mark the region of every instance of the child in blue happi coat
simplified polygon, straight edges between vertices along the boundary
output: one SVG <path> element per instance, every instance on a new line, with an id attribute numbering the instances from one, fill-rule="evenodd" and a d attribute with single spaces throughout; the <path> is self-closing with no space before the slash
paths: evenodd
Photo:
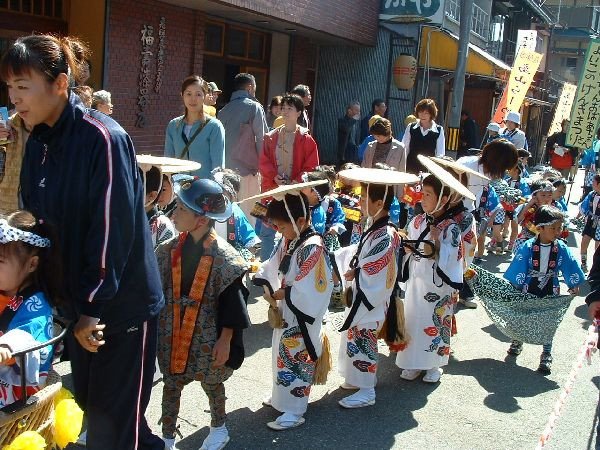
<path id="1" fill-rule="evenodd" d="M 14 353 L 47 341 L 53 337 L 52 309 L 48 300 L 57 300 L 60 286 L 60 263 L 55 248 L 51 245 L 49 227 L 35 219 L 33 215 L 25 211 L 17 211 L 5 219 L 0 219 L 0 408 L 22 399 L 21 374 L 18 364 L 13 357 Z M 27 395 L 32 395 L 44 387 L 47 375 L 52 363 L 52 346 L 25 354 Z"/>
<path id="2" fill-rule="evenodd" d="M 510 230 L 510 236 L 507 249 L 511 252 L 517 238 L 518 232 L 518 223 L 516 220 L 515 211 L 522 201 L 503 202 L 503 206 L 505 214 L 504 227 L 504 236 L 506 236 Z M 531 194 L 530 188 L 523 178 L 523 167 L 520 163 L 507 171 L 507 176 L 504 178 L 510 188 L 521 190 L 522 199 L 528 198 Z"/>
<path id="3" fill-rule="evenodd" d="M 313 227 L 317 233 L 321 234 L 324 238 L 325 245 L 328 251 L 333 251 L 340 248 L 339 236 L 346 231 L 345 223 L 346 217 L 340 202 L 331 195 L 331 185 L 330 176 L 324 169 L 306 173 L 303 177 L 303 181 L 307 182 L 312 181 L 326 180 L 330 181 L 329 183 L 315 186 L 311 188 L 304 188 L 303 193 L 307 196 L 311 210 L 311 219 Z"/>
<path id="4" fill-rule="evenodd" d="M 578 294 L 580 284 L 585 283 L 585 276 L 578 262 L 566 244 L 559 238 L 562 231 L 564 216 L 559 209 L 544 204 L 535 210 L 534 223 L 538 232 L 538 236 L 528 240 L 520 246 L 515 255 L 504 276 L 511 284 L 524 293 L 528 293 L 541 297 L 560 295 L 560 289 L 558 275 L 562 274 L 571 294 Z M 550 374 L 552 359 L 551 353 L 552 345 L 551 342 L 544 345 L 538 369 L 542 374 Z M 511 344 L 508 353 L 516 356 L 520 354 L 522 349 L 522 342 L 514 340 Z"/>
<path id="5" fill-rule="evenodd" d="M 584 272 L 587 272 L 587 251 L 591 240 L 595 240 L 595 248 L 597 249 L 600 242 L 600 175 L 596 174 L 593 178 L 592 186 L 593 190 L 584 199 L 580 207 L 580 213 L 585 219 L 585 226 L 582 233 L 581 248 L 581 262 Z"/>
<path id="6" fill-rule="evenodd" d="M 217 168 L 213 170 L 213 177 L 221 186 L 225 194 L 232 203 L 232 215 L 228 218 L 226 222 L 215 222 L 215 229 L 218 235 L 223 238 L 239 252 L 246 261 L 253 260 L 256 247 L 261 241 L 245 214 L 236 202 L 240 186 L 241 180 L 240 176 L 234 171 L 230 169 Z"/>
<path id="7" fill-rule="evenodd" d="M 473 261 L 477 264 L 480 263 L 483 256 L 487 231 L 493 223 L 493 217 L 501 207 L 500 200 L 494 188 L 488 185 L 484 187 L 478 206 L 473 212 L 473 215 L 477 222 L 477 251 Z"/>

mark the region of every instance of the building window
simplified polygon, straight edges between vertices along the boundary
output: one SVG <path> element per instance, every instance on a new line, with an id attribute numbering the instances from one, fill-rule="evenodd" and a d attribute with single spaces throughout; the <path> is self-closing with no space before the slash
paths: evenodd
<path id="1" fill-rule="evenodd" d="M 473 11 L 471 27 L 471 31 L 483 39 L 487 39 L 487 31 L 489 19 L 489 14 L 476 4 L 473 4 Z M 460 2 L 457 0 L 446 0 L 446 6 L 445 13 L 448 18 L 458 23 L 460 22 Z"/>
<path id="2" fill-rule="evenodd" d="M 5 11 L 16 12 L 33 15 L 60 19 L 64 19 L 64 13 L 63 0 L 0 0 L 0 15 L 4 9 Z"/>
<path id="3" fill-rule="evenodd" d="M 267 34 L 262 32 L 218 22 L 208 21 L 205 26 L 204 45 L 204 50 L 207 55 L 250 61 L 254 63 L 263 63 L 266 57 L 267 39 Z"/>
<path id="4" fill-rule="evenodd" d="M 562 65 L 567 68 L 573 69 L 577 67 L 577 58 L 569 57 L 566 57 L 562 58 Z"/>
<path id="5" fill-rule="evenodd" d="M 205 48 L 205 53 L 214 55 L 223 56 L 224 47 L 224 38 L 225 28 L 223 24 L 208 22 L 205 28 L 204 44 Z"/>

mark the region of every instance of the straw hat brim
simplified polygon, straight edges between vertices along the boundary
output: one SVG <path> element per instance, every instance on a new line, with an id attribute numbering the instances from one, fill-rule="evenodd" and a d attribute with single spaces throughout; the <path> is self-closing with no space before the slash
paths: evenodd
<path id="1" fill-rule="evenodd" d="M 419 177 L 412 174 L 391 170 L 368 168 L 356 168 L 339 171 L 338 176 L 341 178 L 353 182 L 370 184 L 391 185 L 414 184 L 419 182 Z"/>
<path id="2" fill-rule="evenodd" d="M 431 159 L 423 155 L 418 155 L 418 160 L 428 171 L 431 175 L 440 180 L 443 184 L 462 196 L 469 199 L 474 200 L 476 199 L 475 195 L 457 179 L 450 173 Z"/>
<path id="3" fill-rule="evenodd" d="M 294 195 L 298 195 L 302 189 L 316 186 L 328 183 L 330 181 L 326 180 L 319 180 L 308 182 L 299 183 L 279 186 L 273 189 L 251 197 L 241 200 L 239 203 L 259 200 L 270 197 L 280 201 L 284 199 L 285 195 L 290 194 Z"/>
<path id="4" fill-rule="evenodd" d="M 478 177 L 484 180 L 490 181 L 490 178 L 477 171 L 463 165 L 453 160 L 448 160 L 443 158 L 435 157 L 429 157 L 434 161 L 440 165 L 446 167 L 450 168 L 458 172 Z"/>
<path id="5" fill-rule="evenodd" d="M 201 167 L 201 164 L 194 161 L 185 160 L 181 159 L 166 157 L 144 154 L 136 155 L 136 160 L 139 165 L 154 166 L 160 167 L 162 171 L 166 173 L 173 173 L 197 170 Z M 170 167 L 177 168 L 177 170 L 171 171 Z M 164 169 L 167 168 L 170 172 Z"/>
<path id="6" fill-rule="evenodd" d="M 169 165 L 161 167 L 162 172 L 166 174 L 171 174 L 187 172 L 195 171 L 201 169 L 201 164 L 197 162 L 193 161 L 189 161 L 186 165 L 171 166 Z"/>

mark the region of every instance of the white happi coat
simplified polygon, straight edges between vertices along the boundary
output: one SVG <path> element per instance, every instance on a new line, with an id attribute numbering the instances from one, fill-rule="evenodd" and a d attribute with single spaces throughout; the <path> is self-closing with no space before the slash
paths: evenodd
<path id="1" fill-rule="evenodd" d="M 339 352 L 338 366 L 339 372 L 349 384 L 362 388 L 371 388 L 375 386 L 375 375 L 377 368 L 377 334 L 383 323 L 394 287 L 396 283 L 398 250 L 400 246 L 400 238 L 394 227 L 386 225 L 371 232 L 366 230 L 367 235 L 358 255 L 358 285 L 373 309 L 369 310 L 365 304 L 361 302 L 348 330 L 342 331 Z M 358 245 L 353 245 L 335 252 L 335 260 L 341 276 L 350 269 L 350 260 L 358 250 Z M 353 303 L 357 301 L 357 278 L 351 282 L 353 293 Z M 346 308 L 346 321 L 352 309 Z"/>
<path id="2" fill-rule="evenodd" d="M 322 354 L 322 319 L 328 307 L 333 287 L 332 274 L 326 249 L 320 236 L 314 235 L 299 245 L 293 252 L 288 272 L 284 275 L 278 271 L 279 265 L 285 254 L 287 241 L 283 239 L 270 259 L 264 263 L 254 279 L 260 282 L 266 280 L 274 291 L 283 288 L 289 289 L 289 298 L 291 305 L 314 320 L 311 324 L 307 323 L 306 327 L 317 356 Z M 316 363 L 310 356 L 301 329 L 298 319 L 286 301 L 281 299 L 277 304 L 283 313 L 284 328 L 273 329 L 272 346 L 272 359 L 273 381 L 271 403 L 276 410 L 301 415 L 306 411 Z"/>
<path id="3" fill-rule="evenodd" d="M 439 249 L 435 259 L 419 258 L 414 255 L 407 254 L 403 260 L 409 264 L 409 277 L 405 285 L 405 322 L 409 341 L 407 346 L 397 354 L 396 363 L 401 369 L 420 369 L 425 370 L 446 365 L 449 359 L 451 326 L 454 307 L 453 295 L 460 287 L 463 277 L 463 249 L 460 227 L 451 219 L 447 219 L 437 225 L 441 230 L 439 241 Z M 428 226 L 425 215 L 421 214 L 412 220 L 408 228 L 409 239 L 416 241 Z M 423 239 L 432 240 L 428 232 Z"/>

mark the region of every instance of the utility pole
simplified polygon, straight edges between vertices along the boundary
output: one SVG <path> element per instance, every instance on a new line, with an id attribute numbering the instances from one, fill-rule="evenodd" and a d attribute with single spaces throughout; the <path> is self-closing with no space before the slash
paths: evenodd
<path id="1" fill-rule="evenodd" d="M 453 87 L 453 91 L 451 97 L 451 104 L 450 115 L 447 126 L 448 130 L 448 137 L 446 147 L 446 153 L 450 156 L 455 157 L 460 145 L 459 135 L 461 115 L 464 93 L 466 68 L 468 53 L 468 47 L 470 40 L 470 34 L 473 12 L 473 0 L 461 0 L 459 46 L 457 60 L 457 64 L 454 76 Z"/>

